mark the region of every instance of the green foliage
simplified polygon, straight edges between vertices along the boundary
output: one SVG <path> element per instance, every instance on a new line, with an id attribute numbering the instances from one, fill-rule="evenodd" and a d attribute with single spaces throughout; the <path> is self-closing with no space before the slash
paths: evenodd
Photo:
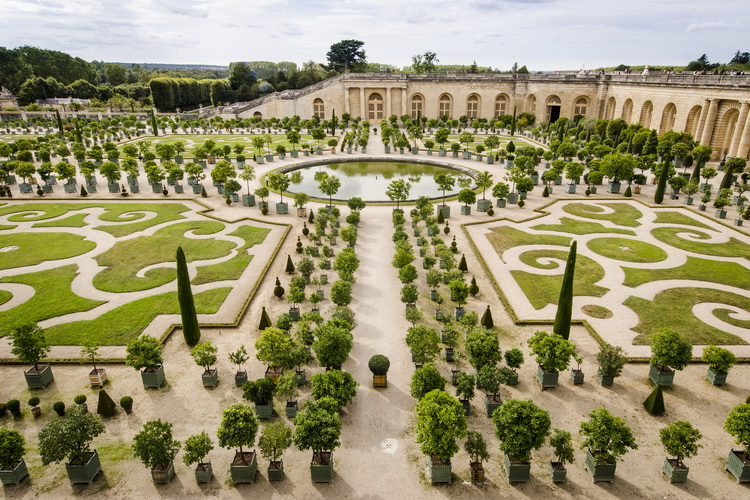
<path id="1" fill-rule="evenodd" d="M 145 422 L 142 430 L 134 436 L 133 452 L 135 457 L 141 460 L 144 465 L 149 468 L 153 468 L 157 466 L 165 466 L 174 460 L 181 446 L 180 442 L 173 439 L 172 430 L 172 424 L 168 422 L 162 422 L 161 419 Z"/>
<path id="2" fill-rule="evenodd" d="M 214 447 L 211 438 L 204 430 L 200 434 L 192 435 L 185 440 L 184 447 L 183 463 L 188 466 L 189 466 L 195 463 L 204 463 L 204 458 Z"/>
<path id="3" fill-rule="evenodd" d="M 261 336 L 255 341 L 256 351 L 256 359 L 271 366 L 277 366 L 285 368 L 291 368 L 294 364 L 291 355 L 294 346 L 293 340 L 289 334 L 276 327 L 268 327 L 263 330 Z"/>
<path id="4" fill-rule="evenodd" d="M 265 306 L 263 306 L 262 309 L 261 317 L 258 328 L 261 332 L 262 331 L 272 326 L 272 323 L 270 317 L 267 312 Z"/>
<path id="5" fill-rule="evenodd" d="M 127 410 L 132 408 L 133 402 L 133 398 L 129 396 L 123 396 L 120 400 L 120 405 L 123 409 Z"/>
<path id="6" fill-rule="evenodd" d="M 153 370 L 163 362 L 162 355 L 162 345 L 159 340 L 151 336 L 144 335 L 131 340 L 126 347 L 126 364 L 137 370 L 145 368 L 149 370 Z"/>
<path id="7" fill-rule="evenodd" d="M 280 460 L 285 450 L 291 446 L 292 442 L 292 430 L 286 426 L 283 422 L 275 422 L 264 427 L 259 438 L 258 444 L 261 451 L 261 455 L 268 460 L 272 461 L 276 461 Z"/>
<path id="8" fill-rule="evenodd" d="M 669 367 L 676 370 L 682 370 L 690 363 L 692 356 L 692 344 L 682 339 L 679 333 L 674 330 L 667 328 L 662 328 L 651 336 L 651 346 L 652 356 L 650 362 L 653 365 Z"/>
<path id="9" fill-rule="evenodd" d="M 339 279 L 333 283 L 331 290 L 331 301 L 338 306 L 345 306 L 350 304 L 352 299 L 352 285 L 350 282 Z"/>
<path id="10" fill-rule="evenodd" d="M 507 350 L 504 354 L 504 358 L 507 365 L 509 367 L 515 371 L 523 364 L 524 360 L 523 352 L 518 348 L 514 348 Z"/>
<path id="11" fill-rule="evenodd" d="M 251 447 L 254 443 L 258 428 L 258 421 L 256 416 L 251 407 L 242 403 L 236 403 L 224 409 L 222 413 L 222 420 L 219 428 L 217 432 L 218 443 L 221 448 L 238 448 L 241 454 L 243 451 L 243 446 Z"/>
<path id="12" fill-rule="evenodd" d="M 26 323 L 15 328 L 9 335 L 12 345 L 11 353 L 17 357 L 22 362 L 36 366 L 40 360 L 48 354 L 51 348 L 46 340 L 44 330 L 35 323 Z"/>
<path id="13" fill-rule="evenodd" d="M 456 394 L 460 399 L 469 400 L 473 399 L 475 392 L 475 385 L 476 383 L 475 378 L 473 375 L 462 372 L 458 374 L 456 381 Z"/>
<path id="14" fill-rule="evenodd" d="M 685 458 L 690 458 L 696 455 L 702 446 L 698 442 L 702 437 L 701 432 L 686 421 L 679 421 L 670 424 L 660 430 L 660 439 L 665 450 L 668 455 L 673 456 L 681 463 Z"/>
<path id="15" fill-rule="evenodd" d="M 313 349 L 320 364 L 326 368 L 330 368 L 340 366 L 346 361 L 353 344 L 353 336 L 347 327 L 343 327 L 332 322 L 329 322 L 315 329 L 316 340 L 313 344 Z"/>
<path id="16" fill-rule="evenodd" d="M 606 343 L 601 344 L 600 349 L 596 355 L 596 359 L 599 364 L 598 373 L 604 376 L 620 377 L 623 368 L 627 362 L 624 349 L 619 346 L 615 346 L 605 342 Z"/>
<path id="17" fill-rule="evenodd" d="M 466 338 L 466 349 L 470 363 L 475 369 L 479 370 L 486 365 L 494 365 L 501 360 L 501 352 L 497 333 L 483 327 L 473 328 L 468 332 Z"/>
<path id="18" fill-rule="evenodd" d="M 112 417 L 115 413 L 116 407 L 115 403 L 105 390 L 99 390 L 97 409 L 97 414 L 101 415 L 104 417 Z"/>
<path id="19" fill-rule="evenodd" d="M 550 334 L 544 331 L 537 331 L 534 335 L 528 342 L 532 355 L 536 356 L 536 361 L 546 373 L 559 372 L 567 369 L 570 363 L 570 358 L 575 354 L 575 345 L 569 341 L 555 334 Z"/>
<path id="20" fill-rule="evenodd" d="M 552 430 L 552 434 L 549 439 L 550 446 L 552 447 L 554 455 L 561 464 L 569 463 L 573 463 L 575 459 L 574 454 L 574 448 L 572 442 L 572 437 L 570 432 L 556 428 Z"/>
<path id="21" fill-rule="evenodd" d="M 727 349 L 715 346 L 716 345 L 709 345 L 704 348 L 702 354 L 702 360 L 709 364 L 709 368 L 715 373 L 722 372 L 728 372 L 736 362 L 736 355 Z"/>
<path id="22" fill-rule="evenodd" d="M 74 397 L 74 401 L 77 405 L 81 405 L 87 402 L 87 396 L 83 394 L 79 394 Z"/>
<path id="23" fill-rule="evenodd" d="M 490 458 L 490 456 L 487 450 L 487 444 L 481 432 L 475 431 L 468 431 L 466 435 L 466 440 L 464 444 L 465 449 L 470 458 L 470 461 L 474 463 L 479 463 Z"/>
<path id="24" fill-rule="evenodd" d="M 384 355 L 380 354 L 376 354 L 371 357 L 368 363 L 368 367 L 373 374 L 374 375 L 386 375 L 390 367 L 390 360 Z"/>
<path id="25" fill-rule="evenodd" d="M 444 390 L 446 382 L 433 363 L 427 363 L 422 367 L 417 369 L 413 374 L 410 389 L 411 396 L 417 399 L 422 399 L 430 392 L 434 390 Z"/>
<path id="26" fill-rule="evenodd" d="M 657 384 L 653 391 L 647 398 L 644 402 L 643 405 L 649 414 L 658 416 L 659 415 L 663 415 L 665 412 L 665 405 L 663 395 L 663 390 L 661 385 Z"/>
<path id="27" fill-rule="evenodd" d="M 553 333 L 560 335 L 565 341 L 569 339 L 572 314 L 573 296 L 573 289 L 577 249 L 577 241 L 574 240 L 571 245 L 567 261 L 562 284 L 558 301 L 558 305 L 553 328 Z"/>
<path id="28" fill-rule="evenodd" d="M 580 432 L 585 438 L 581 446 L 582 450 L 588 448 L 598 464 L 615 463 L 618 457 L 627 453 L 628 449 L 636 450 L 638 447 L 631 430 L 624 420 L 614 416 L 604 408 L 599 408 L 589 412 L 589 420 L 580 423 Z"/>
<path id="29" fill-rule="evenodd" d="M 451 281 L 448 285 L 452 296 L 455 301 L 459 306 L 463 306 L 465 304 L 470 292 L 469 289 L 469 285 L 461 280 L 457 279 Z"/>
<path id="30" fill-rule="evenodd" d="M 736 439 L 736 443 L 744 446 L 746 454 L 750 454 L 750 403 L 736 405 L 730 412 L 724 424 L 724 430 Z"/>
<path id="31" fill-rule="evenodd" d="M 290 274 L 293 274 L 295 271 L 295 267 L 290 255 L 288 255 L 285 271 Z"/>
<path id="32" fill-rule="evenodd" d="M 480 322 L 481 326 L 486 329 L 490 329 L 494 328 L 494 323 L 489 305 L 488 305 L 482 316 Z M 473 281 L 475 283 L 474 278 Z"/>
<path id="33" fill-rule="evenodd" d="M 238 367 L 238 371 L 241 371 L 242 366 L 249 358 L 244 344 L 239 347 L 237 351 L 232 352 L 228 354 L 229 359 L 232 364 L 236 364 Z"/>
<path id="34" fill-rule="evenodd" d="M 338 412 L 336 411 L 338 407 L 336 402 L 330 398 L 322 398 L 315 401 L 308 401 L 298 413 L 294 420 L 295 430 L 293 437 L 293 442 L 298 449 L 303 450 L 310 449 L 316 453 L 323 451 L 332 451 L 340 445 L 341 424 Z"/>
<path id="35" fill-rule="evenodd" d="M 449 463 L 451 458 L 459 449 L 456 439 L 464 437 L 467 431 L 467 424 L 462 405 L 453 397 L 443 390 L 433 390 L 422 398 L 416 405 L 417 421 L 417 434 L 416 441 L 420 445 L 420 449 L 425 455 L 437 458 L 444 462 Z"/>
<path id="36" fill-rule="evenodd" d="M 358 384 L 354 379 L 350 373 L 340 370 L 332 370 L 321 373 L 316 373 L 312 378 L 312 395 L 315 399 L 330 398 L 336 401 L 337 405 L 341 408 L 349 404 L 356 395 L 356 388 Z"/>
<path id="37" fill-rule="evenodd" d="M 551 423 L 549 412 L 535 405 L 532 400 L 509 399 L 504 401 L 500 407 L 494 411 L 491 418 L 496 428 L 495 435 L 500 441 L 500 449 L 508 456 L 523 462 L 529 462 L 531 458 L 531 452 L 543 446 L 550 431 Z"/>
<path id="38" fill-rule="evenodd" d="M 435 330 L 422 325 L 409 327 L 406 337 L 406 344 L 410 349 L 413 360 L 418 363 L 425 363 L 433 361 L 440 351 L 440 338 Z"/>
<path id="39" fill-rule="evenodd" d="M 59 416 L 63 416 L 65 413 L 65 403 L 61 401 L 58 401 L 53 404 L 53 409 L 58 415 Z"/>
<path id="40" fill-rule="evenodd" d="M 0 469 L 9 469 L 15 466 L 16 463 L 20 461 L 25 453 L 25 440 L 22 434 L 13 429 L 0 428 Z"/>
<path id="41" fill-rule="evenodd" d="M 198 366 L 204 367 L 206 370 L 210 370 L 211 365 L 215 365 L 217 361 L 217 355 L 218 349 L 209 341 L 207 341 L 197 345 L 191 349 L 190 354 L 193 358 Z"/>
<path id="42" fill-rule="evenodd" d="M 276 389 L 276 382 L 269 378 L 264 377 L 254 381 L 245 382 L 242 387 L 243 391 L 243 397 L 248 400 L 258 405 L 267 405 L 272 403 L 275 389 Z"/>
<path id="43" fill-rule="evenodd" d="M 39 433 L 39 451 L 44 466 L 54 462 L 60 462 L 64 460 L 68 462 L 81 463 L 87 459 L 86 455 L 90 450 L 90 445 L 93 439 L 106 431 L 105 427 L 100 418 L 92 413 L 85 413 L 83 408 L 78 405 L 69 409 L 66 417 L 50 421 Z"/>

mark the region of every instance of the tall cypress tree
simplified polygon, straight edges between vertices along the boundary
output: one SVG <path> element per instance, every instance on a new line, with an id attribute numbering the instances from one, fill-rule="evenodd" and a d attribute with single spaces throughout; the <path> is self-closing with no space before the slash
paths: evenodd
<path id="1" fill-rule="evenodd" d="M 558 334 L 565 339 L 569 339 L 572 313 L 573 291 L 573 285 L 575 269 L 577 245 L 577 241 L 573 240 L 567 261 L 558 303 L 558 307 L 552 333 Z"/>
<path id="2" fill-rule="evenodd" d="M 195 346 L 200 340 L 201 335 L 194 303 L 186 261 L 183 249 L 179 246 L 176 253 L 178 299 L 183 327 L 183 332 L 186 343 L 190 346 Z"/>
<path id="3" fill-rule="evenodd" d="M 665 155 L 663 164 L 662 165 L 662 169 L 657 188 L 654 198 L 654 202 L 660 205 L 663 201 L 670 170 L 671 158 L 669 155 Z"/>
<path id="4" fill-rule="evenodd" d="M 56 109 L 55 112 L 60 136 L 62 136 L 64 133 L 63 127 L 63 123 L 59 110 Z"/>

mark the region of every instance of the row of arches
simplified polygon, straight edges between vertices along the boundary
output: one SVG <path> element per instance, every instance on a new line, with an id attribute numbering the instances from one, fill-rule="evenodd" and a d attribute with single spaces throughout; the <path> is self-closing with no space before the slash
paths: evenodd
<path id="1" fill-rule="evenodd" d="M 479 94 L 473 93 L 466 97 L 465 115 L 470 121 L 479 118 L 482 107 L 482 99 Z M 442 93 L 438 99 L 438 116 L 454 117 L 454 99 L 450 93 Z M 511 99 L 508 94 L 502 93 L 495 96 L 493 118 L 510 114 L 510 105 Z M 421 94 L 414 94 L 410 101 L 410 113 L 412 120 L 424 115 L 425 97 Z M 554 122 L 560 115 L 561 99 L 557 96 L 552 94 L 547 100 L 548 109 L 546 118 Z M 574 114 L 586 116 L 589 105 L 589 99 L 585 96 L 578 96 L 574 102 Z M 527 99 L 526 111 L 536 115 L 536 98 L 532 93 Z"/>

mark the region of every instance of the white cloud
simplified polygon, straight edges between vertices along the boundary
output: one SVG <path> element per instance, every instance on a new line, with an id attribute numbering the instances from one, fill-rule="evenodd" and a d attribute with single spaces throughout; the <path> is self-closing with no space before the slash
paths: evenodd
<path id="1" fill-rule="evenodd" d="M 694 23 L 689 25 L 687 28 L 687 31 L 692 32 L 700 31 L 717 30 L 729 27 L 730 25 L 729 23 L 717 21 L 712 22 Z"/>

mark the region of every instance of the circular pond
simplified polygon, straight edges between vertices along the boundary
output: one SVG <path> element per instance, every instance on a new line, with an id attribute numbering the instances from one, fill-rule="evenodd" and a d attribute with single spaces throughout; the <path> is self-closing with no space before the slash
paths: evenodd
<path id="1" fill-rule="evenodd" d="M 434 180 L 434 176 L 440 173 L 446 173 L 454 176 L 457 181 L 452 192 L 446 191 L 446 197 L 456 194 L 463 188 L 474 186 L 474 181 L 468 169 L 453 168 L 430 163 L 377 161 L 358 162 L 354 161 L 301 166 L 282 169 L 291 179 L 290 192 L 304 192 L 313 197 L 328 198 L 317 188 L 323 173 L 337 176 L 341 182 L 341 186 L 334 199 L 348 199 L 352 197 L 359 197 L 367 201 L 390 201 L 386 194 L 387 186 L 394 180 L 404 180 L 411 184 L 408 199 L 413 200 L 421 196 L 427 196 L 431 198 L 440 198 L 442 194 Z"/>

